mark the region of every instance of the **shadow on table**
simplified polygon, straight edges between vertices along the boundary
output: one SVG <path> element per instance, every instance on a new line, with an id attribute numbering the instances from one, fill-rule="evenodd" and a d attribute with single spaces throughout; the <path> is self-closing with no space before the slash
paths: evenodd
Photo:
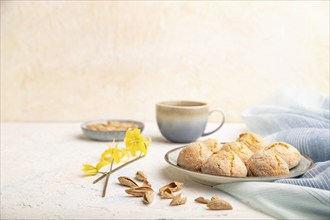
<path id="1" fill-rule="evenodd" d="M 169 144 L 172 143 L 164 138 L 165 137 L 159 136 L 150 136 L 152 140 L 152 142 L 161 143 L 165 143 Z"/>
<path id="2" fill-rule="evenodd" d="M 191 178 L 187 175 L 177 170 L 172 167 L 166 167 L 162 169 L 161 168 L 160 174 L 164 179 L 168 179 L 168 182 L 177 181 L 182 182 L 184 183 L 186 187 L 188 187 L 192 189 L 199 189 L 201 186 L 213 188 L 211 187 L 213 186 L 198 182 Z"/>

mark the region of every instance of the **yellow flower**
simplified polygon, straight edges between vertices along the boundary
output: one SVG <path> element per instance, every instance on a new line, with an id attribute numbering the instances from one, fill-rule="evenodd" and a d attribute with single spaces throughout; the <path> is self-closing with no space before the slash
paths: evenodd
<path id="1" fill-rule="evenodd" d="M 118 149 L 118 145 L 113 142 L 114 147 L 110 147 L 102 153 L 101 157 L 101 161 L 94 166 L 89 164 L 83 164 L 83 168 L 82 171 L 87 175 L 92 176 L 98 173 L 102 173 L 103 175 L 96 179 L 93 183 L 97 182 L 106 177 L 105 185 L 104 185 L 102 197 L 104 197 L 106 193 L 107 186 L 110 174 L 123 167 L 129 164 L 142 158 L 147 154 L 147 148 L 151 142 L 151 138 L 146 139 L 143 135 L 142 137 L 139 129 L 134 129 L 132 130 L 128 130 L 125 137 L 124 141 L 127 149 Z M 123 164 L 113 169 L 113 163 L 117 163 L 122 162 L 121 160 L 126 157 L 128 160 L 129 156 L 129 151 L 135 157 L 137 151 L 142 152 L 139 156 L 129 161 L 124 162 Z M 109 172 L 100 172 L 98 171 L 108 164 L 111 164 Z"/>
<path id="2" fill-rule="evenodd" d="M 117 148 L 117 144 L 116 147 L 113 147 L 106 150 L 102 153 L 101 157 L 101 161 L 105 161 L 111 164 L 112 160 L 116 163 L 119 163 L 121 160 L 123 158 L 127 156 L 128 156 L 128 152 L 126 150 L 120 149 Z"/>
<path id="3" fill-rule="evenodd" d="M 96 175 L 101 168 L 111 163 L 107 162 L 108 161 L 102 161 L 100 162 L 96 165 L 96 167 L 92 165 L 88 164 L 83 164 L 83 168 L 82 170 L 86 175 L 91 176 Z"/>
<path id="4" fill-rule="evenodd" d="M 130 152 L 133 156 L 136 156 L 136 152 L 139 151 L 144 155 L 146 155 L 147 151 L 147 147 L 149 146 L 151 141 L 149 137 L 149 140 L 148 140 L 143 136 L 140 135 L 140 129 L 135 129 L 131 130 L 127 130 L 126 135 L 124 141 L 126 145 L 126 147 Z"/>
<path id="5" fill-rule="evenodd" d="M 107 161 L 103 161 L 99 162 L 96 166 L 96 167 L 98 171 L 105 166 L 111 164 Z"/>
<path id="6" fill-rule="evenodd" d="M 98 172 L 98 170 L 95 166 L 87 164 L 83 164 L 83 168 L 82 170 L 86 175 L 91 176 L 96 175 Z"/>

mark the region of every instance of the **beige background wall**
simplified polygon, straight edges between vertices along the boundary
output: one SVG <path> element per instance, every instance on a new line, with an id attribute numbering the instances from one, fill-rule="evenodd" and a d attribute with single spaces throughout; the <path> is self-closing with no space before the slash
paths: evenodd
<path id="1" fill-rule="evenodd" d="M 226 110 L 229 121 L 240 121 L 239 113 L 248 107 L 261 101 L 277 88 L 297 86 L 314 90 L 322 94 L 328 94 L 329 88 L 329 1 L 275 2 L 268 1 L 216 2 L 130 2 L 46 1 L 1 1 L 1 121 L 79 121 L 103 118 L 126 118 L 150 121 L 155 119 L 154 105 L 157 101 L 173 99 L 192 99 L 208 101 L 212 107 L 221 107 Z"/>

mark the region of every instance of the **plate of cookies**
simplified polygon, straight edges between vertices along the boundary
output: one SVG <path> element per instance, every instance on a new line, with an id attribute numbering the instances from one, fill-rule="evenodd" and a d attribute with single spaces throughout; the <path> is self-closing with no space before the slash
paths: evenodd
<path id="1" fill-rule="evenodd" d="M 257 134 L 250 132 L 242 133 L 235 141 L 225 143 L 221 143 L 217 140 L 213 139 L 208 139 L 203 141 L 195 142 L 171 150 L 165 154 L 165 160 L 173 167 L 190 176 L 199 182 L 214 185 L 222 183 L 238 182 L 243 181 L 273 181 L 285 178 L 292 178 L 301 176 L 313 166 L 313 161 L 307 156 L 302 154 L 292 145 L 282 142 L 269 143 Z"/>

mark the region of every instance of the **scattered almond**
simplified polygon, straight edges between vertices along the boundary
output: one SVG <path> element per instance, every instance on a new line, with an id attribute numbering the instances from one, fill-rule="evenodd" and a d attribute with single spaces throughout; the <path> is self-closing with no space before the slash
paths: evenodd
<path id="1" fill-rule="evenodd" d="M 211 210 L 231 210 L 233 209 L 231 205 L 226 201 L 221 199 L 214 199 L 210 201 L 207 205 L 207 207 Z"/>
<path id="2" fill-rule="evenodd" d="M 90 124 L 86 125 L 87 128 L 91 130 L 98 131 L 125 131 L 129 129 L 138 128 L 138 125 L 134 123 L 129 123 L 117 121 L 108 121 L 104 123 Z"/>
<path id="3" fill-rule="evenodd" d="M 207 204 L 211 201 L 207 199 L 206 199 L 203 197 L 199 197 L 194 200 L 197 202 Z"/>
<path id="4" fill-rule="evenodd" d="M 125 192 L 136 197 L 143 197 L 145 193 L 146 194 L 148 192 L 153 192 L 153 189 L 149 187 L 136 187 L 134 188 L 126 189 Z"/>
<path id="5" fill-rule="evenodd" d="M 187 198 L 183 198 L 181 197 L 181 193 L 177 195 L 175 195 L 170 204 L 170 206 L 173 206 L 185 204 L 187 200 Z"/>
<path id="6" fill-rule="evenodd" d="M 173 195 L 172 191 L 168 188 L 166 189 L 160 193 L 160 197 L 163 199 L 173 199 L 174 197 L 174 193 Z"/>
<path id="7" fill-rule="evenodd" d="M 144 179 L 142 185 L 142 186 L 151 187 L 151 185 L 147 179 Z"/>
<path id="8" fill-rule="evenodd" d="M 148 204 L 152 203 L 153 199 L 154 199 L 154 195 L 152 191 L 147 191 L 143 196 L 143 202 L 144 204 Z"/>
<path id="9" fill-rule="evenodd" d="M 184 183 L 177 182 L 173 181 L 175 182 L 172 182 L 164 186 L 159 189 L 159 193 L 162 194 L 162 192 L 166 190 L 166 189 L 170 189 L 172 193 L 173 192 L 179 191 L 182 188 L 183 184 Z"/>
<path id="10" fill-rule="evenodd" d="M 120 176 L 122 177 L 118 177 L 118 180 L 121 185 L 130 187 L 135 188 L 133 187 L 138 187 L 138 186 L 133 180 L 128 177 L 124 176 Z"/>
<path id="11" fill-rule="evenodd" d="M 217 196 L 215 195 L 211 197 L 211 201 L 215 200 L 219 200 L 221 199 Z"/>
<path id="12" fill-rule="evenodd" d="M 146 176 L 142 171 L 137 171 L 136 174 L 135 178 L 138 180 L 143 181 L 148 178 Z"/>

